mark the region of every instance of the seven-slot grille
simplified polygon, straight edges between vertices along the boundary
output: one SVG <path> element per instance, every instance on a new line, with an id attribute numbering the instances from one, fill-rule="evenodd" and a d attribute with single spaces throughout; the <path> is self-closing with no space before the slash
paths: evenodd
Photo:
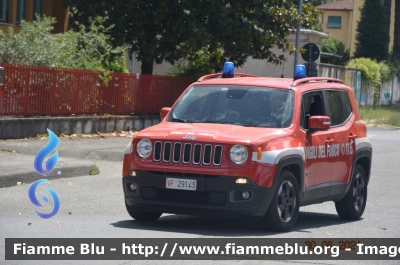
<path id="1" fill-rule="evenodd" d="M 176 163 L 190 164 L 199 165 L 199 164 L 206 165 L 213 165 L 217 166 L 221 165 L 223 148 L 222 145 L 203 144 L 197 143 L 190 143 L 174 142 L 174 143 L 166 141 L 167 142 L 156 141 L 154 147 L 153 160 L 157 162 L 163 161 L 167 163 L 171 162 Z"/>

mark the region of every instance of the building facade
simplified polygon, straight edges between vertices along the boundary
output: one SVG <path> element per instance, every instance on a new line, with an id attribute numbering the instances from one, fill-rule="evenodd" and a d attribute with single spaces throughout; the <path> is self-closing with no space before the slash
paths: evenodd
<path id="1" fill-rule="evenodd" d="M 346 48 L 350 50 L 350 56 L 353 56 L 356 46 L 356 41 L 357 25 L 360 19 L 361 15 L 360 9 L 363 7 L 365 0 L 345 0 L 316 6 L 316 8 L 323 11 L 322 20 L 323 30 L 344 43 Z M 394 33 L 395 7 L 395 0 L 392 0 L 391 8 L 390 31 L 390 39 L 389 48 L 393 46 Z"/>
<path id="2" fill-rule="evenodd" d="M 10 26 L 14 27 L 14 29 L 17 33 L 19 31 L 21 22 L 23 20 L 30 22 L 34 21 L 36 18 L 35 14 L 48 16 L 55 17 L 57 21 L 54 25 L 53 33 L 62 33 L 68 31 L 68 22 L 69 12 L 68 7 L 64 7 L 63 1 L 57 0 L 0 0 L 0 29 L 4 31 Z"/>

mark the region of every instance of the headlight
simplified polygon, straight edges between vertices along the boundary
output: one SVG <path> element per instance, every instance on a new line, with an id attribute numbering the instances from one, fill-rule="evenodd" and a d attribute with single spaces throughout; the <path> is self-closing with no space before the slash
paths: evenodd
<path id="1" fill-rule="evenodd" d="M 242 164 L 247 160 L 248 156 L 248 152 L 246 147 L 241 145 L 234 145 L 230 150 L 230 158 L 233 163 L 238 164 Z"/>
<path id="2" fill-rule="evenodd" d="M 150 140 L 146 139 L 143 139 L 139 141 L 136 148 L 137 150 L 138 155 L 143 158 L 146 158 L 150 156 L 152 149 L 152 145 Z"/>

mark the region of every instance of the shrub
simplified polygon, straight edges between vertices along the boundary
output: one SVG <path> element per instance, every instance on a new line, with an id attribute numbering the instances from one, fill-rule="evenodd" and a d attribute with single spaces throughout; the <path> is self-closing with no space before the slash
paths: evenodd
<path id="1" fill-rule="evenodd" d="M 352 68 L 356 68 L 361 70 L 362 78 L 370 82 L 374 90 L 374 105 L 376 105 L 378 101 L 378 95 L 379 91 L 378 90 L 381 84 L 386 82 L 390 80 L 391 74 L 391 70 L 388 64 L 384 62 L 377 63 L 376 61 L 368 58 L 360 58 L 356 59 L 350 60 L 346 67 Z"/>
<path id="2" fill-rule="evenodd" d="M 42 18 L 38 16 L 36 21 L 28 22 L 22 21 L 21 28 L 19 33 L 14 32 L 13 27 L 9 27 L 7 32 L 0 31 L 0 62 L 14 64 L 38 65 L 42 66 L 75 68 L 108 72 L 118 71 L 119 72 L 127 72 L 126 65 L 124 57 L 126 48 L 122 46 L 114 49 L 111 44 L 112 39 L 108 33 L 113 27 L 106 28 L 102 25 L 107 18 L 103 18 L 99 17 L 91 21 L 91 25 L 87 28 L 80 24 L 77 31 L 71 30 L 63 34 L 52 34 L 53 27 L 52 25 L 56 22 L 55 18 L 45 16 Z"/>
<path id="3" fill-rule="evenodd" d="M 331 64 L 340 65 L 345 65 L 349 60 L 350 54 L 349 50 L 345 47 L 344 43 L 340 41 L 340 40 L 333 37 L 329 37 L 331 38 L 325 39 L 323 40 L 321 46 L 321 51 L 324 52 L 330 53 L 330 54 L 342 56 L 342 58 L 334 58 L 329 60 Z"/>
<path id="4" fill-rule="evenodd" d="M 222 63 L 221 61 L 222 57 L 221 53 L 219 50 L 212 52 L 214 53 L 210 53 L 204 49 L 197 53 L 194 57 L 186 59 L 187 60 L 182 59 L 178 61 L 169 74 L 169 75 L 174 76 L 181 76 L 190 77 L 196 80 L 200 77 L 214 72 Z"/>
<path id="5" fill-rule="evenodd" d="M 29 22 L 21 21 L 21 28 L 19 33 L 15 33 L 13 27 L 10 26 L 6 32 L 0 31 L 0 62 L 14 64 L 38 65 L 41 66 L 56 66 L 59 53 L 58 44 L 56 40 L 56 35 L 50 34 L 56 19 L 49 17 L 38 18 L 37 21 Z"/>

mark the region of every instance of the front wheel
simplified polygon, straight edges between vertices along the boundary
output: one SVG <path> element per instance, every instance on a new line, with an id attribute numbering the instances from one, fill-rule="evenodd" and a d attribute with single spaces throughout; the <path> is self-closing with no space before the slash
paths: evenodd
<path id="1" fill-rule="evenodd" d="M 279 181 L 272 200 L 270 205 L 262 221 L 262 226 L 268 230 L 279 231 L 287 231 L 291 229 L 295 224 L 298 217 L 300 204 L 299 189 L 297 181 L 295 177 L 292 173 L 288 171 L 284 171 L 280 176 Z"/>
<path id="2" fill-rule="evenodd" d="M 367 198 L 367 183 L 366 174 L 362 166 L 357 165 L 353 174 L 352 183 L 350 188 L 345 197 L 335 203 L 336 210 L 339 216 L 343 219 L 352 220 L 356 220 L 360 218 L 365 210 Z"/>
<path id="3" fill-rule="evenodd" d="M 157 213 L 142 211 L 138 211 L 133 208 L 125 203 L 126 208 L 128 212 L 131 217 L 138 221 L 154 221 L 158 219 L 162 214 L 163 213 Z"/>

